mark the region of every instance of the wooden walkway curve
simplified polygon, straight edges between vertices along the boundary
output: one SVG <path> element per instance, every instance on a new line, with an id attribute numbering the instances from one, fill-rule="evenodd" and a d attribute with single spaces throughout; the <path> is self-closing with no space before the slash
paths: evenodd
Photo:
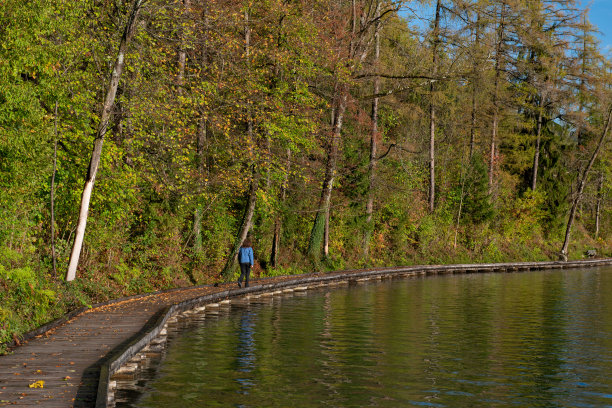
<path id="1" fill-rule="evenodd" d="M 100 369 L 105 357 L 139 334 L 162 310 L 171 305 L 189 299 L 229 289 L 229 284 L 218 287 L 209 286 L 173 291 L 124 300 L 88 310 L 62 325 L 43 334 L 14 349 L 12 354 L 0 357 L 0 406 L 13 405 L 21 406 L 62 407 L 93 407 L 95 403 Z M 44 381 L 43 388 L 29 388 L 38 381 Z"/>
<path id="2" fill-rule="evenodd" d="M 588 261 L 487 264 L 417 266 L 344 271 L 331 273 L 299 275 L 254 280 L 248 289 L 240 289 L 234 284 L 212 285 L 175 290 L 124 299 L 89 309 L 58 326 L 14 349 L 12 354 L 0 357 L 0 406 L 57 407 L 95 407 L 101 367 L 108 366 L 110 357 L 124 351 L 159 321 L 171 306 L 218 294 L 228 297 L 251 293 L 275 290 L 279 287 L 288 287 L 306 284 L 325 284 L 335 281 L 360 279 L 385 275 L 408 276 L 437 274 L 502 271 L 520 271 L 537 269 L 572 268 L 612 265 L 612 258 Z M 42 388 L 29 386 L 42 383 Z"/>

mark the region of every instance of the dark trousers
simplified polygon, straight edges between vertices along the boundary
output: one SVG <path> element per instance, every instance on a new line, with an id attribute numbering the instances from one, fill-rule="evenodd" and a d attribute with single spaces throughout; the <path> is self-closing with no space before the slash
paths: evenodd
<path id="1" fill-rule="evenodd" d="M 249 285 L 250 265 L 250 263 L 240 263 L 241 274 L 238 280 L 239 283 L 242 283 L 244 277 L 245 281 L 245 287 L 248 287 Z"/>

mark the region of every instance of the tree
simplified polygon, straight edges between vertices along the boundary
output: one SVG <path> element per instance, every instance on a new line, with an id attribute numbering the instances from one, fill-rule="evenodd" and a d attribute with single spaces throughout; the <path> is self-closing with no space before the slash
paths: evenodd
<path id="1" fill-rule="evenodd" d="M 223 276 L 228 277 L 235 265 L 240 247 L 247 237 L 249 232 L 252 227 L 253 219 L 257 197 L 257 193 L 259 186 L 260 172 L 259 168 L 253 160 L 249 165 L 251 169 L 250 185 L 243 217 L 238 232 L 237 237 L 222 273 Z M 250 76 L 251 66 L 251 39 L 250 10 L 248 6 L 244 8 L 244 53 L 246 61 L 246 73 Z M 246 114 L 246 135 L 247 147 L 249 150 L 249 156 L 253 157 L 253 151 L 255 147 L 254 123 L 253 114 L 251 107 L 252 102 L 247 99 Z"/>
<path id="2" fill-rule="evenodd" d="M 114 65 L 103 106 L 98 127 L 95 138 L 89 166 L 84 188 L 83 189 L 79 214 L 79 219 L 66 276 L 66 281 L 71 281 L 75 279 L 80 254 L 86 227 L 90 201 L 93 188 L 100 161 L 104 139 L 108 127 L 112 109 L 124 66 L 125 57 L 129 43 L 134 33 L 139 13 L 144 1 L 145 0 L 135 0 L 132 10 L 128 18 L 119 46 L 118 54 Z"/>
<path id="3" fill-rule="evenodd" d="M 464 222 L 479 224 L 490 220 L 494 214 L 494 210 L 490 198 L 490 194 L 488 190 L 487 173 L 486 163 L 479 153 L 475 153 L 472 157 L 467 172 L 467 176 L 465 182 L 465 197 L 463 205 L 464 209 Z"/>
<path id="4" fill-rule="evenodd" d="M 568 71 L 571 64 L 569 60 L 570 38 L 577 27 L 576 20 L 579 15 L 573 5 L 573 0 L 547 0 L 527 3 L 522 13 L 527 21 L 526 25 L 519 33 L 521 43 L 519 47 L 519 54 L 524 55 L 524 59 L 517 61 L 518 70 L 523 71 L 524 81 L 523 85 L 527 87 L 528 111 L 532 111 L 535 122 L 535 138 L 532 170 L 530 186 L 532 190 L 536 190 L 540 160 L 540 154 L 542 130 L 548 120 L 555 119 L 557 107 L 570 97 L 567 75 L 563 71 Z"/>
<path id="5" fill-rule="evenodd" d="M 494 179 L 494 175 L 496 168 L 497 155 L 498 133 L 500 114 L 500 88 L 502 79 L 501 75 L 504 70 L 504 47 L 506 39 L 506 22 L 509 9 L 505 0 L 502 0 L 499 6 L 499 11 L 496 15 L 497 23 L 495 44 L 494 51 L 494 80 L 492 100 L 493 109 L 489 155 L 489 192 L 493 192 Z"/>
<path id="6" fill-rule="evenodd" d="M 374 98 L 372 99 L 371 116 L 370 147 L 368 170 L 368 181 L 366 211 L 366 229 L 363 244 L 363 250 L 364 258 L 368 257 L 370 241 L 374 226 L 373 225 L 374 191 L 376 173 L 375 175 L 377 160 L 377 147 L 379 136 L 379 122 L 378 113 L 379 107 L 380 77 L 376 75 L 373 82 L 373 92 Z M 373 63 L 374 69 L 378 72 L 380 68 L 380 20 L 376 20 L 374 34 L 374 58 Z M 380 18 L 380 0 L 377 0 L 375 14 L 375 18 Z"/>
<path id="7" fill-rule="evenodd" d="M 351 82 L 357 76 L 361 65 L 370 51 L 375 26 L 380 19 L 397 10 L 399 3 L 392 2 L 379 12 L 378 3 L 352 0 L 350 6 L 344 2 L 333 4 L 339 18 L 329 35 L 334 40 L 335 46 L 334 52 L 338 57 L 333 63 L 333 90 L 331 98 L 332 126 L 326 148 L 327 156 L 321 192 L 311 233 L 307 252 L 315 267 L 319 266 L 322 245 L 324 240 L 326 222 L 329 218 L 331 196 L 337 169 L 337 162 L 339 153 L 343 123 L 350 96 Z"/>
<path id="8" fill-rule="evenodd" d="M 430 80 L 430 96 L 429 119 L 430 123 L 429 132 L 429 169 L 430 173 L 429 186 L 429 211 L 433 213 L 435 206 L 435 141 L 436 119 L 436 112 L 434 98 L 435 82 Z M 436 4 L 435 19 L 434 17 L 432 36 L 432 75 L 435 79 L 438 73 L 438 49 L 440 42 L 439 34 L 440 24 L 441 0 L 437 0 Z"/>
<path id="9" fill-rule="evenodd" d="M 560 251 L 560 255 L 563 260 L 567 261 L 568 257 L 568 253 L 571 231 L 575 218 L 577 209 L 581 199 L 588 179 L 589 173 L 599 154 L 603 146 L 609 132 L 610 125 L 610 121 L 612 117 L 612 106 L 608 108 L 608 109 L 604 127 L 597 143 L 591 155 L 589 162 L 580 175 L 578 179 L 578 188 L 574 196 L 567 223 L 563 245 Z"/>

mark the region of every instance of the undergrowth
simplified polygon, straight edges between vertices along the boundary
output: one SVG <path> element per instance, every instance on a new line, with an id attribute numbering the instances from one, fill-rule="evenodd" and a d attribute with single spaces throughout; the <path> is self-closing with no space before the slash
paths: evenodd
<path id="1" fill-rule="evenodd" d="M 217 281 L 218 275 L 212 272 L 219 267 L 210 264 L 207 268 L 200 264 L 191 270 L 184 265 L 147 270 L 120 260 L 116 265 L 95 264 L 85 271 L 80 271 L 77 279 L 67 284 L 60 276 L 54 276 L 49 270 L 30 261 L 27 256 L 3 247 L 0 259 L 0 354 L 7 353 L 10 343 L 19 343 L 24 334 L 64 315 L 70 311 L 120 297 L 195 284 L 209 284 Z M 424 264 L 443 264 L 557 260 L 557 250 L 561 243 L 553 239 L 547 240 L 538 233 L 527 237 L 526 229 L 521 227 L 523 231 L 497 232 L 485 225 L 468 230 L 456 231 L 450 228 L 443 232 L 426 223 L 422 228 L 412 229 L 417 239 L 402 239 L 406 244 L 402 250 L 389 251 L 385 244 L 392 248 L 396 243 L 382 241 L 367 262 L 361 258 L 358 251 L 350 251 L 345 248 L 329 248 L 333 255 L 323 259 L 322 266 L 328 271 L 355 268 Z M 571 259 L 584 259 L 586 249 L 596 248 L 600 257 L 612 256 L 612 248 L 608 241 L 590 239 L 587 231 L 577 228 L 576 239 L 572 246 Z M 291 264 L 264 269 L 257 262 L 254 269 L 254 277 L 274 277 L 313 272 L 302 257 L 293 256 Z"/>

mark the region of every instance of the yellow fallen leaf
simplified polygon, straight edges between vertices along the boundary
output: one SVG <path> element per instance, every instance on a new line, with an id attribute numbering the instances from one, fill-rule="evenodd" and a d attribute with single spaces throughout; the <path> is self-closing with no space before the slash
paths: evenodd
<path id="1" fill-rule="evenodd" d="M 44 386 L 44 382 L 43 380 L 39 380 L 29 385 L 29 388 L 43 388 Z"/>

